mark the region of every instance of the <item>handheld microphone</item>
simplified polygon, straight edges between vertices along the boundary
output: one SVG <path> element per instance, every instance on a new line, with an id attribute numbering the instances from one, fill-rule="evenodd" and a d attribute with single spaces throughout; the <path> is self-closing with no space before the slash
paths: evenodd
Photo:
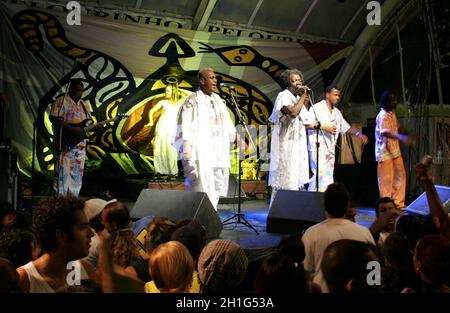
<path id="1" fill-rule="evenodd" d="M 299 88 L 302 89 L 306 89 L 307 91 L 311 91 L 311 90 L 308 86 L 304 85 L 301 87 Z"/>
<path id="2" fill-rule="evenodd" d="M 295 93 L 298 95 L 302 95 L 304 92 L 305 94 L 310 91 L 311 91 L 311 89 L 305 85 L 304 85 L 300 87 L 295 90 Z"/>
<path id="3" fill-rule="evenodd" d="M 220 83 L 220 86 L 224 88 L 227 88 L 231 90 L 235 90 L 235 87 L 231 85 L 224 83 Z"/>

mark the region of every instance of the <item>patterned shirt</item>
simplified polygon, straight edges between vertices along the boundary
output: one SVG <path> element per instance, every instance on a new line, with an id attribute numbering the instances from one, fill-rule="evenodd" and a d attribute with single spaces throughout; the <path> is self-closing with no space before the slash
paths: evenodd
<path id="1" fill-rule="evenodd" d="M 73 99 L 68 95 L 64 97 L 58 97 L 54 104 L 52 106 L 50 115 L 63 117 L 64 122 L 71 123 L 79 123 L 90 117 L 90 107 L 87 103 L 80 99 L 76 104 Z"/>
<path id="2" fill-rule="evenodd" d="M 386 137 L 381 134 L 383 130 L 388 130 L 393 133 L 398 133 L 399 126 L 397 118 L 395 113 L 391 111 L 388 112 L 383 109 L 382 108 L 376 118 L 375 139 L 376 139 L 375 146 L 375 154 L 377 162 L 393 159 L 399 157 L 401 154 L 400 147 L 398 139 L 390 138 Z"/>
<path id="3" fill-rule="evenodd" d="M 74 101 L 69 95 L 58 97 L 51 107 L 50 114 L 52 116 L 58 117 L 62 117 L 64 122 L 70 123 L 74 124 L 79 123 L 91 117 L 91 109 L 90 105 L 81 99 L 76 103 Z M 83 148 L 86 144 L 87 140 L 83 140 L 79 143 L 80 147 L 78 148 Z"/>

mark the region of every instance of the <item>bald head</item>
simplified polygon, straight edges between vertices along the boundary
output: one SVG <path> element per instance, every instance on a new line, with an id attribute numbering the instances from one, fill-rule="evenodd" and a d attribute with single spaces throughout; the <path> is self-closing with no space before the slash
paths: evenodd
<path id="1" fill-rule="evenodd" d="M 211 68 L 203 68 L 198 72 L 198 76 L 200 87 L 200 88 L 205 94 L 210 95 L 212 94 L 217 84 L 217 78 L 213 69 Z"/>

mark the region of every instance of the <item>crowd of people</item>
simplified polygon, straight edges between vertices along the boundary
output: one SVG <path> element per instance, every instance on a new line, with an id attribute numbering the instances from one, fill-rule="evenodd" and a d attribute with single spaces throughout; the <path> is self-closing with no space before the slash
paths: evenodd
<path id="1" fill-rule="evenodd" d="M 339 183 L 331 183 L 324 193 L 326 216 L 325 220 L 307 229 L 302 236 L 285 236 L 267 257 L 250 261 L 247 251 L 231 240 L 219 239 L 207 240 L 205 228 L 196 219 L 175 221 L 162 217 L 152 217 L 132 222 L 126 204 L 116 200 L 91 199 L 84 201 L 71 196 L 56 195 L 40 201 L 34 208 L 31 226 L 26 218 L 6 204 L 1 207 L 0 245 L 0 292 L 51 293 L 71 293 L 75 292 L 196 293 L 222 294 L 235 291 L 242 294 L 269 293 L 446 293 L 450 292 L 450 218 L 436 191 L 430 172 L 430 164 L 418 163 L 415 172 L 427 195 L 431 215 L 423 221 L 416 216 L 403 214 L 390 197 L 380 198 L 376 205 L 376 218 L 370 228 L 360 226 L 348 217 L 349 196 L 345 186 Z M 378 278 L 370 279 L 371 269 L 367 264 L 377 264 L 379 268 Z"/>

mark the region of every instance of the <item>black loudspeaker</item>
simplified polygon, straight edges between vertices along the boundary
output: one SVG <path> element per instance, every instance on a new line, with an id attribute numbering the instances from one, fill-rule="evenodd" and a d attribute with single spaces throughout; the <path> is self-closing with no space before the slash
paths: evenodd
<path id="1" fill-rule="evenodd" d="M 205 227 L 208 239 L 218 238 L 222 230 L 223 226 L 216 210 L 215 210 L 208 197 L 205 192 L 196 192 L 173 190 L 143 189 L 130 213 L 131 218 L 136 219 L 142 218 L 146 216 L 156 216 L 168 218 L 172 220 L 191 219 L 197 219 L 201 225 Z"/>
<path id="2" fill-rule="evenodd" d="M 422 193 L 419 197 L 410 204 L 406 209 L 407 212 L 411 214 L 423 216 L 427 216 L 430 213 L 427 199 L 425 193 Z M 450 187 L 445 186 L 435 185 L 436 190 L 442 203 L 443 203 L 447 202 L 450 198 Z"/>
<path id="3" fill-rule="evenodd" d="M 300 235 L 308 228 L 313 225 L 320 222 L 325 219 L 324 200 L 324 192 L 295 191 L 279 190 L 276 195 L 270 208 L 267 220 L 267 233 L 274 233 Z"/>
<path id="4" fill-rule="evenodd" d="M 239 190 L 241 194 L 241 203 L 245 201 L 246 195 L 242 188 L 239 188 L 239 184 L 238 179 L 234 176 L 230 175 L 229 180 L 229 184 L 227 196 L 219 198 L 219 204 L 234 204 L 239 202 Z"/>

